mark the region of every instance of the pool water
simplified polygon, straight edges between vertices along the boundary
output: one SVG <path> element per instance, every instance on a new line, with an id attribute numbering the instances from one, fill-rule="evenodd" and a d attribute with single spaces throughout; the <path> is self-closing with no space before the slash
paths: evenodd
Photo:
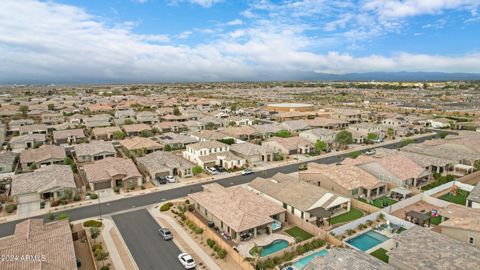
<path id="1" fill-rule="evenodd" d="M 265 246 L 260 247 L 262 248 L 262 250 L 260 256 L 260 257 L 264 257 L 274 253 L 288 247 L 289 244 L 288 241 L 282 239 L 278 239 L 276 240 L 275 240 L 271 243 Z"/>
<path id="2" fill-rule="evenodd" d="M 366 251 L 379 244 L 384 242 L 389 239 L 389 238 L 375 231 L 371 230 L 367 232 L 345 241 L 349 244 L 357 248 L 362 251 Z"/>
<path id="3" fill-rule="evenodd" d="M 307 265 L 309 264 L 311 260 L 312 260 L 316 257 L 322 257 L 327 255 L 328 254 L 328 250 L 323 249 L 323 250 L 317 252 L 309 255 L 301 259 L 293 264 L 293 265 L 296 269 L 301 270 Z"/>

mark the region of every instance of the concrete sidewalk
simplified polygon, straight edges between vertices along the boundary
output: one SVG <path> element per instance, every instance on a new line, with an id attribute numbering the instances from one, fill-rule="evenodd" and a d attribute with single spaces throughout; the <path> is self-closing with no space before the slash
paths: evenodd
<path id="1" fill-rule="evenodd" d="M 195 253 L 201 260 L 210 270 L 222 270 L 208 254 L 199 246 L 181 226 L 171 217 L 160 212 L 158 207 L 153 206 L 148 208 L 147 210 L 162 227 L 168 227 L 174 230 L 187 244 Z M 164 222 L 166 224 L 160 224 Z"/>

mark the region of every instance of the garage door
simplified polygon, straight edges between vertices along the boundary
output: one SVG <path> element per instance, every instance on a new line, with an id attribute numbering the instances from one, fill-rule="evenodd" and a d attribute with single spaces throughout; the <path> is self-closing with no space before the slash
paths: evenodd
<path id="1" fill-rule="evenodd" d="M 30 194 L 20 195 L 18 197 L 18 202 L 19 204 L 26 203 L 35 202 L 39 202 L 40 200 L 40 195 L 36 193 L 32 194 Z"/>
<path id="2" fill-rule="evenodd" d="M 166 172 L 159 172 L 155 174 L 156 178 L 164 176 L 169 176 L 170 174 L 170 172 L 168 171 L 164 171 Z"/>
<path id="3" fill-rule="evenodd" d="M 111 188 L 111 182 L 109 181 L 105 181 L 107 182 L 102 182 L 94 183 L 94 190 L 106 189 Z"/>

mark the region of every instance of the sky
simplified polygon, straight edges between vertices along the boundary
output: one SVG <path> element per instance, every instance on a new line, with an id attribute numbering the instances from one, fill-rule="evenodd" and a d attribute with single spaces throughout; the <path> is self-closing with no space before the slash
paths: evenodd
<path id="1" fill-rule="evenodd" d="M 480 73 L 480 0 L 233 0 L 13 0 L 0 0 L 0 83 L 74 83 L 220 81 L 289 80 L 314 77 L 320 73 L 344 74 L 349 73 L 411 71 Z"/>

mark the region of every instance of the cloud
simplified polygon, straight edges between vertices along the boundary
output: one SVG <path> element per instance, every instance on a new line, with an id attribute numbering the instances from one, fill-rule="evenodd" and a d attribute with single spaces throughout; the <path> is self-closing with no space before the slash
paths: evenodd
<path id="1" fill-rule="evenodd" d="M 480 4 L 478 0 L 402 0 L 391 0 L 387 1 L 383 0 L 368 0 L 364 5 L 365 9 L 373 11 L 385 18 L 400 18 L 412 16 L 416 16 L 426 14 L 437 14 L 446 10 L 457 9 L 475 10 Z"/>
<path id="2" fill-rule="evenodd" d="M 437 71 L 460 72 L 480 72 L 480 53 L 452 56 L 416 54 L 401 52 L 390 55 L 369 55 L 358 57 L 348 53 L 337 51 L 315 52 L 312 48 L 318 49 L 324 44 L 335 44 L 331 37 L 309 37 L 304 33 L 311 26 L 281 21 L 259 20 L 254 23 L 229 32 L 218 34 L 208 42 L 191 45 L 172 43 L 168 35 L 141 35 L 134 33 L 135 25 L 122 23 L 112 26 L 103 22 L 101 18 L 94 16 L 75 6 L 32 0 L 19 1 L 13 0 L 1 0 L 0 8 L 0 83 L 24 82 L 148 82 L 183 81 L 274 80 L 302 78 L 304 74 L 385 71 Z M 351 33 L 352 37 L 372 35 L 366 29 L 364 33 Z M 177 36 L 189 36 L 186 31 Z"/>
<path id="3" fill-rule="evenodd" d="M 239 19 L 234 19 L 236 20 L 232 20 L 226 23 L 226 25 L 231 26 L 235 26 L 242 25 L 243 23 L 243 21 Z"/>
<path id="4" fill-rule="evenodd" d="M 180 33 L 177 37 L 177 38 L 181 39 L 185 39 L 189 37 L 191 35 L 192 35 L 193 32 L 191 31 L 184 31 Z"/>
<path id="5" fill-rule="evenodd" d="M 207 8 L 214 6 L 212 5 L 225 1 L 223 0 L 169 0 L 169 3 L 172 4 L 178 4 L 182 2 L 187 2 L 193 4 L 198 5 L 202 7 Z"/>

